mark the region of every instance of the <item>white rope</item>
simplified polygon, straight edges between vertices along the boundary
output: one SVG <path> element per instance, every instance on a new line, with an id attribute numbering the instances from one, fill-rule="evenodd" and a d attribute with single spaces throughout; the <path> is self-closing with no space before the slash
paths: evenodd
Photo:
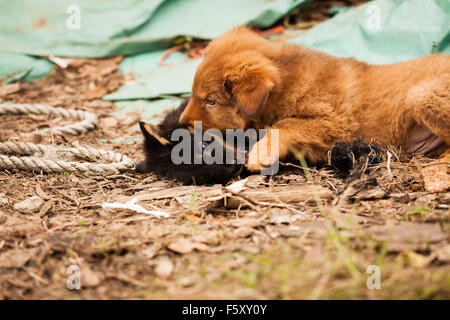
<path id="1" fill-rule="evenodd" d="M 62 135 L 66 134 L 73 135 L 79 135 L 95 128 L 98 121 L 97 116 L 93 113 L 81 110 L 67 109 L 40 104 L 0 104 L 0 115 L 13 114 L 33 114 L 38 115 L 40 114 L 58 116 L 64 118 L 76 118 L 82 121 L 63 126 L 52 128 L 47 128 L 39 131 L 36 133 L 43 135 L 47 135 L 51 132 L 55 135 Z"/>
<path id="2" fill-rule="evenodd" d="M 67 147 L 43 145 L 30 143 L 14 142 L 5 142 L 0 144 L 0 170 L 11 169 L 18 169 L 30 171 L 37 170 L 47 172 L 79 172 L 87 174 L 98 174 L 118 173 L 132 169 L 134 165 L 133 161 L 126 156 L 119 153 L 88 147 L 69 148 Z M 70 134 L 73 135 L 78 135 L 93 129 L 97 123 L 97 117 L 92 113 L 80 110 L 58 108 L 40 104 L 2 104 L 0 107 L 0 115 L 11 114 L 40 114 L 60 116 L 64 118 L 77 118 L 83 120 L 74 124 L 38 131 L 39 134 L 48 134 L 51 130 L 53 134 L 58 135 Z M 107 161 L 107 164 L 101 163 L 79 162 L 68 160 L 73 157 L 84 158 L 93 161 Z"/>

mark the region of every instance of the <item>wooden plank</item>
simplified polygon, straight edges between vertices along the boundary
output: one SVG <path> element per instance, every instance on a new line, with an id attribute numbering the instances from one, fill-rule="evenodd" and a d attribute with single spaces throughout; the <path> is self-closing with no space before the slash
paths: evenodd
<path id="1" fill-rule="evenodd" d="M 268 187 L 248 188 L 234 194 L 221 185 L 215 185 L 211 187 L 199 186 L 183 186 L 145 193 L 143 191 L 135 197 L 138 201 L 148 201 L 172 198 L 177 199 L 182 205 L 187 206 L 191 200 L 194 194 L 198 194 L 198 201 L 204 200 L 203 205 L 210 201 L 210 206 L 224 206 L 231 209 L 248 206 L 248 201 L 244 201 L 247 199 L 257 205 L 281 204 L 309 202 L 313 202 L 318 199 L 323 200 L 331 200 L 335 194 L 330 190 L 319 186 L 307 185 L 279 186 Z M 239 198 L 242 195 L 245 199 Z"/>
<path id="2" fill-rule="evenodd" d="M 317 186 L 303 185 L 297 186 L 285 186 L 249 189 L 238 193 L 248 199 L 257 203 L 291 203 L 315 201 L 316 197 L 322 200 L 329 200 L 333 198 L 333 191 Z M 226 208 L 238 208 L 240 204 L 244 207 L 246 203 L 238 198 L 234 197 L 226 199 Z"/>

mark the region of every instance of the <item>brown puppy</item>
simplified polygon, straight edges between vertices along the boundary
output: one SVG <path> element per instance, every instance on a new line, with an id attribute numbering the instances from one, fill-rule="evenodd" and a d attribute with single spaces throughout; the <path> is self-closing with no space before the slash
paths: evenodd
<path id="1" fill-rule="evenodd" d="M 355 139 L 375 140 L 383 146 L 392 145 L 408 152 L 424 154 L 444 144 L 450 145 L 450 55 L 436 54 L 406 62 L 387 65 L 371 65 L 349 58 L 339 58 L 295 45 L 281 45 L 270 42 L 246 28 L 240 27 L 229 32 L 210 43 L 206 50 L 204 61 L 198 66 L 193 85 L 193 95 L 179 122 L 193 125 L 194 121 L 202 121 L 203 129 L 216 128 L 222 130 L 229 129 L 268 128 L 268 134 L 253 147 L 249 155 L 248 169 L 256 171 L 269 166 L 276 160 L 276 152 L 270 152 L 270 137 L 274 129 L 278 129 L 279 138 L 278 153 L 281 159 L 291 152 L 300 153 L 314 163 L 325 159 L 325 152 L 335 141 Z"/>

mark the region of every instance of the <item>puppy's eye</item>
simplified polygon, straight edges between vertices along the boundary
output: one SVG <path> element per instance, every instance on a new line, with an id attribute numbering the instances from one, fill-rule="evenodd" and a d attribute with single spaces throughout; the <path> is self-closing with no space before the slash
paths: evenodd
<path id="1" fill-rule="evenodd" d="M 210 99 L 206 99 L 205 102 L 206 102 L 206 106 L 209 107 L 214 107 L 216 105 L 216 101 Z"/>

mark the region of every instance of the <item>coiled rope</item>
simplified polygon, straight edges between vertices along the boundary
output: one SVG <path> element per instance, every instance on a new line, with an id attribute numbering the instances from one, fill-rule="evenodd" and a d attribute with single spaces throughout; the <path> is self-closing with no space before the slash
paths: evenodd
<path id="1" fill-rule="evenodd" d="M 70 148 L 66 147 L 17 142 L 5 142 L 0 144 L 0 170 L 9 169 L 19 169 L 29 171 L 37 170 L 47 172 L 78 172 L 86 174 L 93 174 L 97 175 L 115 173 L 119 173 L 133 168 L 134 164 L 132 160 L 126 156 L 119 153 L 88 147 L 84 147 Z M 0 115 L 13 114 L 38 114 L 58 116 L 64 118 L 76 118 L 82 120 L 73 124 L 40 130 L 36 132 L 41 135 L 47 135 L 51 132 L 54 135 L 79 135 L 95 128 L 98 121 L 96 115 L 90 112 L 81 110 L 59 108 L 41 104 L 0 104 Z M 82 158 L 94 161 L 104 161 L 108 163 L 79 162 L 67 160 L 74 157 Z"/>
<path id="2" fill-rule="evenodd" d="M 0 107 L 0 115 L 13 114 L 23 114 L 46 115 L 58 116 L 64 118 L 76 118 L 82 121 L 73 124 L 40 130 L 37 133 L 44 136 L 49 134 L 50 130 L 54 135 L 62 135 L 66 134 L 73 135 L 79 135 L 95 128 L 98 121 L 96 115 L 90 112 L 80 110 L 59 108 L 41 104 L 2 104 Z"/>

